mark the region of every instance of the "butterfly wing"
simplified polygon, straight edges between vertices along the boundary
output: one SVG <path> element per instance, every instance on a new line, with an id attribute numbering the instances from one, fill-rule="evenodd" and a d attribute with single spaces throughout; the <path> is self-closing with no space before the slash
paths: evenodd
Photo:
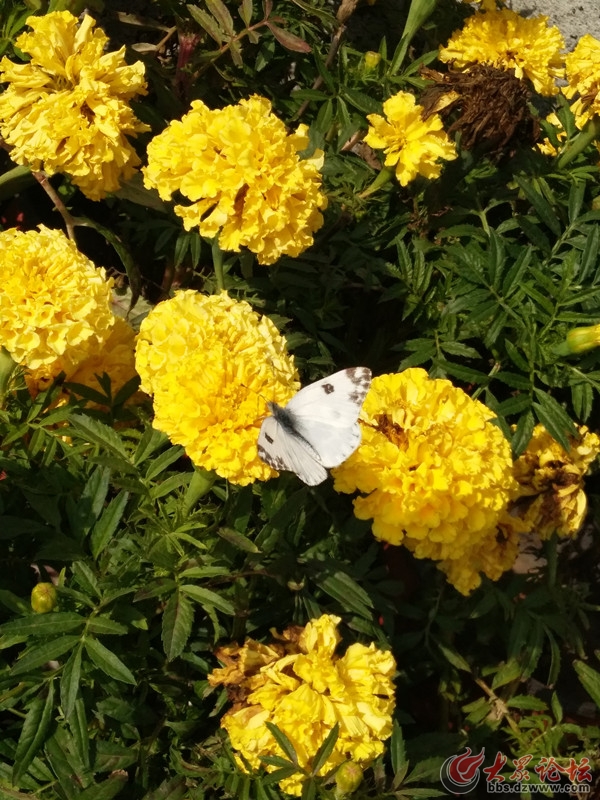
<path id="1" fill-rule="evenodd" d="M 357 448 L 361 440 L 361 432 L 357 420 L 371 381 L 371 371 L 364 367 L 356 367 L 343 370 L 309 385 L 298 392 L 285 407 L 285 411 L 291 419 L 295 430 L 299 435 L 314 451 L 319 462 L 326 468 L 337 466 L 347 459 Z"/>
<path id="2" fill-rule="evenodd" d="M 309 444 L 287 430 L 278 422 L 273 415 L 263 420 L 260 431 L 257 445 L 259 457 L 277 471 L 285 470 L 294 472 L 307 485 L 314 486 L 323 482 L 327 477 L 327 472 L 319 461 L 318 455 L 314 452 Z"/>

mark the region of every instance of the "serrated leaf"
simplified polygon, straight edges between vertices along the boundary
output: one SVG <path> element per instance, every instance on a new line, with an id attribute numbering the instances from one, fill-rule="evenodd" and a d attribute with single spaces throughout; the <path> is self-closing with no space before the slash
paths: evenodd
<path id="1" fill-rule="evenodd" d="M 86 621 L 84 617 L 74 612 L 55 612 L 48 614 L 38 614 L 13 620 L 0 625 L 0 635 L 16 633 L 29 636 L 38 635 L 45 635 L 50 636 L 63 633 L 83 627 Z"/>
<path id="2" fill-rule="evenodd" d="M 349 576 L 345 573 L 338 570 L 332 574 L 327 575 L 320 579 L 316 579 L 316 583 L 329 595 L 338 601 L 345 609 L 353 611 L 363 617 L 370 618 L 371 614 L 370 610 L 373 606 L 373 602 L 369 595 Z"/>
<path id="3" fill-rule="evenodd" d="M 339 725 L 337 721 L 313 757 L 311 764 L 311 771 L 312 775 L 316 776 L 328 760 L 334 748 L 338 738 L 339 732 Z"/>
<path id="4" fill-rule="evenodd" d="M 512 436 L 511 443 L 513 458 L 516 459 L 524 452 L 532 436 L 535 425 L 535 418 L 530 410 L 527 413 L 520 417 L 515 430 Z"/>
<path id="5" fill-rule="evenodd" d="M 105 615 L 98 615 L 90 617 L 87 623 L 86 631 L 94 634 L 115 635 L 125 635 L 128 631 L 127 626 L 113 620 L 109 617 Z"/>
<path id="6" fill-rule="evenodd" d="M 576 417 L 582 422 L 586 422 L 592 410 L 593 400 L 593 390 L 590 384 L 581 382 L 571 386 L 571 390 L 572 402 Z"/>
<path id="7" fill-rule="evenodd" d="M 143 796 L 142 800 L 182 800 L 188 792 L 185 776 L 177 776 L 163 781 L 157 789 L 151 791 Z"/>
<path id="8" fill-rule="evenodd" d="M 123 443 L 117 432 L 107 425 L 83 414 L 72 414 L 70 420 L 71 424 L 81 436 L 91 443 L 99 445 L 125 461 L 129 464 L 129 460 Z"/>
<path id="9" fill-rule="evenodd" d="M 269 20 L 266 24 L 269 29 L 277 41 L 284 47 L 290 51 L 304 53 L 310 53 L 312 49 L 306 41 L 292 33 L 281 28 Z"/>
<path id="10" fill-rule="evenodd" d="M 112 538 L 118 527 L 123 515 L 129 496 L 129 492 L 125 491 L 121 491 L 117 496 L 113 498 L 105 509 L 100 517 L 96 522 L 91 532 L 90 539 L 90 545 L 93 557 L 96 558 L 102 553 Z"/>
<path id="11" fill-rule="evenodd" d="M 110 677 L 132 685 L 136 685 L 136 680 L 132 673 L 119 657 L 103 645 L 99 640 L 92 638 L 86 638 L 84 643 L 86 652 L 94 664 L 102 671 Z"/>
<path id="12" fill-rule="evenodd" d="M 163 433 L 153 428 L 148 427 L 144 432 L 136 448 L 133 459 L 133 463 L 137 466 L 141 464 L 155 452 L 169 442 L 168 437 Z"/>
<path id="13" fill-rule="evenodd" d="M 397 779 L 401 782 L 406 774 L 409 765 L 407 759 L 402 730 L 397 720 L 394 720 L 393 726 L 393 730 L 389 748 L 395 785 Z"/>
<path id="14" fill-rule="evenodd" d="M 112 800 L 115 796 L 121 792 L 126 784 L 128 779 L 126 774 L 117 773 L 115 776 L 109 776 L 106 780 L 101 783 L 90 786 L 77 795 L 78 800 Z"/>
<path id="15" fill-rule="evenodd" d="M 229 11 L 222 1 L 223 0 L 204 0 L 210 12 L 217 21 L 222 29 L 231 37 L 235 35 L 233 20 Z"/>
<path id="16" fill-rule="evenodd" d="M 44 696 L 40 696 L 33 701 L 24 720 L 16 750 L 12 778 L 13 783 L 18 783 L 22 777 L 27 771 L 31 763 L 45 741 L 51 720 L 54 703 L 54 680 L 50 680 Z"/>
<path id="17" fill-rule="evenodd" d="M 282 731 L 275 725 L 267 721 L 266 726 L 287 758 L 295 765 L 298 765 L 298 760 L 293 745 L 283 731 Z"/>
<path id="18" fill-rule="evenodd" d="M 11 669 L 10 674 L 15 675 L 22 674 L 55 660 L 74 647 L 80 640 L 80 636 L 70 635 L 66 635 L 52 640 L 43 644 L 29 647 L 22 656 Z"/>
<path id="19" fill-rule="evenodd" d="M 515 180 L 535 210 L 539 218 L 552 232 L 555 236 L 559 237 L 561 233 L 561 226 L 557 216 L 549 203 L 543 195 L 528 181 L 519 176 L 515 176 Z"/>
<path id="20" fill-rule="evenodd" d="M 180 590 L 204 607 L 213 607 L 221 612 L 232 616 L 235 615 L 235 609 L 231 601 L 215 592 L 204 588 L 186 584 L 181 586 Z"/>
<path id="21" fill-rule="evenodd" d="M 185 454 L 184 448 L 179 445 L 176 445 L 163 452 L 155 459 L 153 459 L 146 472 L 145 479 L 150 480 L 156 477 L 165 470 L 169 466 Z"/>
<path id="22" fill-rule="evenodd" d="M 539 420 L 554 439 L 568 452 L 571 447 L 570 436 L 576 439 L 579 437 L 578 430 L 567 413 L 555 399 L 542 390 L 534 390 L 539 402 L 533 403 L 533 407 Z"/>
<path id="23" fill-rule="evenodd" d="M 472 674 L 472 668 L 469 664 L 457 651 L 438 641 L 438 647 L 448 662 L 458 669 Z"/>
<path id="24" fill-rule="evenodd" d="M 60 688 L 61 704 L 65 718 L 69 718 L 73 711 L 79 687 L 81 673 L 82 653 L 82 643 L 73 650 L 62 671 L 61 676 Z"/>
<path id="25" fill-rule="evenodd" d="M 227 38 L 227 37 L 224 31 L 222 31 L 217 21 L 209 14 L 197 6 L 191 4 L 187 4 L 187 9 L 192 17 L 220 47 Z"/>
<path id="26" fill-rule="evenodd" d="M 595 670 L 587 664 L 581 661 L 577 660 L 573 662 L 573 666 L 583 687 L 597 706 L 600 707 L 600 673 Z"/>
<path id="27" fill-rule="evenodd" d="M 162 640 L 164 651 L 169 661 L 179 656 L 184 649 L 191 632 L 194 616 L 193 604 L 180 592 L 176 591 L 169 599 L 163 612 L 162 621 Z"/>
<path id="28" fill-rule="evenodd" d="M 496 689 L 520 678 L 522 674 L 522 669 L 520 663 L 515 659 L 509 659 L 506 663 L 502 664 L 498 670 L 494 675 L 492 683 L 492 689 Z"/>
<path id="29" fill-rule="evenodd" d="M 222 538 L 227 541 L 238 549 L 247 552 L 255 554 L 260 552 L 259 548 L 252 541 L 242 534 L 230 528 L 218 528 L 216 532 Z"/>

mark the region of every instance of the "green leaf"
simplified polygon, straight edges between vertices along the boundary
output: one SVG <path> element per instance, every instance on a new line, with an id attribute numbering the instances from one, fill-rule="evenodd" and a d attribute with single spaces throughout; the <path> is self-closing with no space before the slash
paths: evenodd
<path id="1" fill-rule="evenodd" d="M 78 794 L 78 800 L 111 800 L 123 790 L 128 780 L 127 775 L 118 773 L 99 784 L 94 784 Z"/>
<path id="2" fill-rule="evenodd" d="M 586 238 L 585 247 L 581 256 L 579 267 L 579 273 L 578 277 L 581 282 L 585 281 L 590 275 L 595 268 L 597 262 L 600 245 L 600 225 L 594 225 L 588 232 Z"/>
<path id="3" fill-rule="evenodd" d="M 494 675 L 492 683 L 492 689 L 496 690 L 498 688 L 521 678 L 522 674 L 522 667 L 518 660 L 514 659 L 510 659 L 502 665 Z"/>
<path id="4" fill-rule="evenodd" d="M 223 0 L 205 0 L 206 5 L 213 16 L 217 21 L 222 29 L 232 38 L 235 34 L 233 20 L 229 11 L 222 1 Z"/>
<path id="5" fill-rule="evenodd" d="M 568 213 L 569 221 L 572 225 L 577 220 L 583 203 L 586 189 L 586 185 L 585 181 L 578 180 L 574 180 L 569 193 L 568 206 Z"/>
<path id="6" fill-rule="evenodd" d="M 0 625 L 0 635 L 16 633 L 28 635 L 44 635 L 51 636 L 80 628 L 86 623 L 85 618 L 74 612 L 55 612 L 47 614 L 37 614 L 27 617 L 22 617 Z"/>
<path id="7" fill-rule="evenodd" d="M 82 652 L 83 645 L 79 644 L 73 651 L 63 669 L 61 676 L 60 688 L 61 704 L 65 718 L 69 718 L 72 714 L 79 689 L 80 678 L 81 674 Z"/>
<path id="8" fill-rule="evenodd" d="M 328 760 L 334 748 L 338 738 L 339 732 L 339 725 L 337 721 L 313 757 L 311 764 L 311 775 L 316 776 Z"/>
<path id="9" fill-rule="evenodd" d="M 188 793 L 185 776 L 178 776 L 168 779 L 162 782 L 158 788 L 144 795 L 143 800 L 182 800 Z"/>
<path id="10" fill-rule="evenodd" d="M 580 682 L 585 690 L 597 706 L 600 707 L 600 674 L 586 663 L 577 660 L 573 662 L 573 666 L 576 672 Z"/>
<path id="11" fill-rule="evenodd" d="M 239 550 L 255 554 L 260 552 L 259 548 L 252 541 L 242 534 L 230 528 L 218 528 L 216 532 L 223 539 L 227 541 Z"/>
<path id="12" fill-rule="evenodd" d="M 282 731 L 275 725 L 267 721 L 266 726 L 287 758 L 295 765 L 298 766 L 298 760 L 293 745 L 283 731 Z"/>
<path id="13" fill-rule="evenodd" d="M 68 635 L 52 640 L 43 644 L 33 646 L 27 649 L 24 654 L 16 663 L 10 671 L 10 675 L 15 675 L 22 674 L 39 667 L 50 661 L 56 660 L 66 652 L 73 648 L 80 640 L 80 636 Z"/>
<path id="14" fill-rule="evenodd" d="M 512 436 L 511 443 L 513 458 L 516 459 L 524 452 L 532 436 L 535 425 L 535 420 L 532 412 L 528 411 L 527 413 L 520 417 L 515 430 Z"/>
<path id="15" fill-rule="evenodd" d="M 54 681 L 50 680 L 44 696 L 40 696 L 32 702 L 22 727 L 21 732 L 15 753 L 15 758 L 12 779 L 13 783 L 19 783 L 20 779 L 26 773 L 34 758 L 42 746 L 46 738 L 51 720 L 54 703 Z"/>
<path id="16" fill-rule="evenodd" d="M 238 12 L 244 23 L 247 27 L 250 26 L 253 14 L 253 4 L 252 0 L 242 0 L 242 2 L 238 8 Z"/>
<path id="17" fill-rule="evenodd" d="M 227 38 L 227 37 L 224 31 L 222 31 L 218 23 L 213 17 L 197 6 L 191 4 L 187 4 L 187 9 L 192 17 L 220 47 Z"/>
<path id="18" fill-rule="evenodd" d="M 363 617 L 370 618 L 371 614 L 370 610 L 373 606 L 373 601 L 361 586 L 348 575 L 342 571 L 338 571 L 315 580 L 318 586 L 329 595 L 338 601 L 344 609 L 353 611 Z"/>
<path id="19" fill-rule="evenodd" d="M 233 616 L 235 615 L 235 608 L 230 600 L 211 590 L 193 585 L 184 584 L 179 589 L 204 607 L 213 607 L 223 613 Z"/>
<path id="20" fill-rule="evenodd" d="M 180 592 L 176 591 L 169 599 L 163 612 L 162 621 L 162 640 L 164 651 L 169 661 L 179 656 L 184 649 L 191 632 L 194 616 L 193 604 Z"/>
<path id="21" fill-rule="evenodd" d="M 119 435 L 109 426 L 83 414 L 73 414 L 70 419 L 72 425 L 80 436 L 90 442 L 99 445 L 129 464 L 128 456 L 123 443 Z"/>
<path id="22" fill-rule="evenodd" d="M 394 777 L 394 782 L 395 786 L 399 785 L 405 776 L 409 766 L 409 763 L 406 757 L 406 753 L 402 731 L 401 727 L 396 719 L 394 719 L 392 736 L 390 742 L 389 749 Z"/>
<path id="23" fill-rule="evenodd" d="M 133 463 L 137 466 L 142 463 L 154 453 L 168 443 L 168 437 L 163 433 L 149 426 L 144 432 L 136 448 L 133 459 Z"/>
<path id="24" fill-rule="evenodd" d="M 121 520 L 129 497 L 129 493 L 125 491 L 121 491 L 117 496 L 113 498 L 105 509 L 100 517 L 96 522 L 92 530 L 90 538 L 90 546 L 94 558 L 98 558 L 106 547 L 116 531 Z"/>
<path id="25" fill-rule="evenodd" d="M 438 641 L 438 647 L 448 662 L 458 669 L 472 674 L 472 668 L 469 664 L 457 651 Z"/>
<path id="26" fill-rule="evenodd" d="M 276 25 L 272 21 L 268 21 L 266 25 L 269 29 L 277 41 L 286 49 L 295 52 L 306 53 L 310 53 L 312 49 L 310 45 L 306 41 L 292 33 L 283 29 Z"/>
<path id="27" fill-rule="evenodd" d="M 571 386 L 571 390 L 572 402 L 576 417 L 582 422 L 586 421 L 591 413 L 593 402 L 593 389 L 589 383 L 580 382 Z"/>
<path id="28" fill-rule="evenodd" d="M 110 677 L 129 684 L 136 685 L 136 681 L 134 676 L 124 663 L 111 651 L 95 638 L 86 638 L 84 643 L 87 654 L 97 667 Z"/>
<path id="29" fill-rule="evenodd" d="M 515 176 L 515 180 L 535 210 L 539 218 L 552 232 L 558 238 L 561 233 L 561 224 L 553 209 L 544 196 L 535 189 L 533 185 L 523 178 L 519 176 Z"/>
<path id="30" fill-rule="evenodd" d="M 185 454 L 184 448 L 178 445 L 169 448 L 169 449 L 162 453 L 155 459 L 153 459 L 145 474 L 146 480 L 151 480 L 160 474 L 169 466 Z"/>
<path id="31" fill-rule="evenodd" d="M 381 106 L 381 102 L 370 95 L 360 91 L 346 88 L 343 92 L 343 96 L 346 101 L 355 108 L 365 114 L 381 114 L 382 110 Z"/>
<path id="32" fill-rule="evenodd" d="M 569 416 L 559 403 L 550 395 L 542 390 L 534 390 L 539 403 L 533 403 L 533 407 L 539 420 L 555 440 L 568 452 L 571 447 L 570 436 L 576 439 L 579 437 L 578 430 Z"/>
<path id="33" fill-rule="evenodd" d="M 90 617 L 87 624 L 86 631 L 94 634 L 115 635 L 125 635 L 128 631 L 127 626 L 113 620 L 109 617 L 105 615 L 98 615 Z"/>

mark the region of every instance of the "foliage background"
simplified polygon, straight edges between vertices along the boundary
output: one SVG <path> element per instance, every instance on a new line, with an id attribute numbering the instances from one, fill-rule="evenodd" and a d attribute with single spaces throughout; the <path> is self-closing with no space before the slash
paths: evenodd
<path id="1" fill-rule="evenodd" d="M 4 550 L 0 578 L 0 798 L 137 798 L 279 797 L 274 780 L 239 774 L 218 723 L 227 699 L 206 684 L 217 642 L 258 638 L 327 612 L 342 615 L 348 637 L 391 647 L 399 664 L 396 731 L 387 753 L 357 791 L 357 797 L 419 797 L 440 795 L 439 765 L 466 746 L 495 753 L 589 757 L 600 775 L 598 752 L 598 583 L 597 478 L 587 481 L 591 513 L 580 540 L 547 544 L 544 562 L 532 573 L 509 572 L 496 584 L 487 582 L 468 599 L 457 595 L 431 563 L 416 560 L 401 548 L 384 549 L 328 484 L 309 490 L 288 473 L 269 483 L 242 488 L 208 480 L 152 426 L 150 406 L 132 410 L 107 391 L 107 413 L 86 409 L 85 398 L 53 410 L 54 388 L 32 401 L 25 389 L 16 389 L 1 414 L 0 539 Z M 116 46 L 128 44 L 130 60 L 144 60 L 150 91 L 135 111 L 152 129 L 140 147 L 198 98 L 217 108 L 259 91 L 288 125 L 310 124 L 311 144 L 327 151 L 324 174 L 330 205 L 313 249 L 265 269 L 234 255 L 225 260 L 227 290 L 270 316 L 285 333 L 306 383 L 343 366 L 366 364 L 377 374 L 423 365 L 433 377 L 448 377 L 495 410 L 516 456 L 524 450 L 536 420 L 565 444 L 574 421 L 598 428 L 599 351 L 575 358 L 556 354 L 569 328 L 598 323 L 600 291 L 598 169 L 592 147 L 561 163 L 528 149 L 495 163 L 482 152 L 464 152 L 431 184 L 418 182 L 402 191 L 393 183 L 361 198 L 376 176 L 375 164 L 348 147 L 390 93 L 424 88 L 418 65 L 435 63 L 435 50 L 469 12 L 456 3 L 442 2 L 401 42 L 409 9 L 359 3 L 341 30 L 331 3 L 291 0 L 262 8 L 255 3 L 95 2 L 86 4 Z M 94 224 L 76 229 L 78 246 L 128 287 L 123 304 L 142 296 L 131 317 L 180 286 L 212 291 L 215 287 L 210 244 L 183 229 L 171 210 L 136 180 L 102 203 L 89 202 L 62 177 L 52 181 L 66 204 Z M 63 224 L 39 186 L 0 152 L 0 220 L 4 227 Z M 47 8 L 35 0 L 28 6 L 10 2 L 0 10 L 0 48 L 8 57 L 29 13 Z M 59 609 L 48 615 L 32 615 L 28 595 L 39 577 L 59 582 Z M 306 795 L 333 796 L 332 785 L 307 780 Z M 364 51 L 377 50 L 382 58 L 372 70 L 365 65 Z M 577 135 L 566 105 L 559 113 L 572 139 Z M 77 3 L 51 4 L 80 13 Z"/>

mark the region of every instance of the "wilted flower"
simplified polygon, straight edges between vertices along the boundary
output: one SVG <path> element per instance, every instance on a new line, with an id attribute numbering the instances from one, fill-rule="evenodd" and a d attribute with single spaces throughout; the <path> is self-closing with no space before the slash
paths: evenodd
<path id="1" fill-rule="evenodd" d="M 396 176 L 401 185 L 405 186 L 419 175 L 429 179 L 437 178 L 441 174 L 442 166 L 440 160 L 454 160 L 457 156 L 455 146 L 444 130 L 441 118 L 436 114 L 423 118 L 423 108 L 417 104 L 412 94 L 401 91 L 384 102 L 383 109 L 386 118 L 376 114 L 367 115 L 370 126 L 364 142 L 375 149 L 383 149 L 385 153 L 385 167 L 395 167 Z"/>
<path id="2" fill-rule="evenodd" d="M 130 66 L 124 60 L 124 47 L 115 52 L 104 52 L 108 39 L 101 30 L 93 30 L 96 21 L 85 15 L 81 24 L 69 11 L 57 11 L 45 15 L 28 17 L 27 23 L 34 31 L 17 37 L 16 46 L 32 58 L 27 64 L 15 64 L 5 57 L 0 63 L 0 80 L 9 84 L 0 97 L 0 133 L 11 148 L 11 157 L 16 163 L 28 165 L 34 170 L 44 169 L 48 174 L 66 173 L 85 195 L 96 201 L 119 188 L 120 181 L 131 177 L 140 161 L 127 137 L 149 128 L 136 118 L 127 102 L 136 94 L 145 93 L 144 66 L 140 61 Z"/>
<path id="3" fill-rule="evenodd" d="M 142 389 L 154 396 L 155 427 L 168 435 L 172 442 L 183 445 L 194 463 L 240 485 L 267 479 L 277 474 L 257 456 L 257 441 L 261 421 L 268 412 L 267 401 L 285 404 L 298 389 L 297 375 L 293 360 L 287 353 L 285 340 L 268 317 L 260 317 L 246 302 L 233 300 L 225 293 L 207 297 L 189 289 L 156 306 L 141 324 L 136 353 L 136 368 L 142 379 Z"/>
<path id="4" fill-rule="evenodd" d="M 274 724 L 288 737 L 297 753 L 299 769 L 310 769 L 315 754 L 337 722 L 339 726 L 339 736 L 331 754 L 320 770 L 321 775 L 349 759 L 362 769 L 368 767 L 383 751 L 383 742 L 392 732 L 395 662 L 391 653 L 378 650 L 372 642 L 368 647 L 359 643 L 351 644 L 342 656 L 335 653 L 341 638 L 337 630 L 340 618 L 332 615 L 324 615 L 307 623 L 306 628 L 291 628 L 278 638 L 279 642 L 267 647 L 248 639 L 243 647 L 230 646 L 216 653 L 226 664 L 226 668 L 214 670 L 207 680 L 213 685 L 225 684 L 235 702 L 234 706 L 222 719 L 221 725 L 227 730 L 240 767 L 246 769 L 240 755 L 256 770 L 262 765 L 261 759 L 267 756 L 282 756 L 282 751 L 267 727 L 266 722 Z M 279 782 L 282 790 L 294 795 L 301 795 L 303 776 L 298 773 Z M 276 767 L 268 765 L 266 770 L 273 771 Z"/>
<path id="5" fill-rule="evenodd" d="M 563 92 L 567 98 L 571 99 L 578 95 L 571 108 L 574 114 L 577 127 L 581 129 L 592 116 L 600 113 L 600 41 L 589 34 L 584 34 L 573 51 L 565 57 L 568 86 L 563 88 Z"/>
<path id="6" fill-rule="evenodd" d="M 449 135 L 460 132 L 461 149 L 469 150 L 477 146 L 483 147 L 490 157 L 498 159 L 505 155 L 513 155 L 517 147 L 535 143 L 539 135 L 539 123 L 530 110 L 531 93 L 526 83 L 516 78 L 513 72 L 478 63 L 465 71 L 450 70 L 446 73 L 423 67 L 420 72 L 423 77 L 435 81 L 434 85 L 424 91 L 421 100 L 427 114 L 437 112 L 448 125 L 447 130 Z"/>
<path id="7" fill-rule="evenodd" d="M 361 519 L 373 518 L 373 532 L 376 537 L 395 545 L 404 544 L 419 558 L 430 558 L 442 562 L 440 566 L 459 591 L 466 593 L 479 583 L 479 578 L 470 565 L 473 553 L 480 547 L 485 554 L 486 542 L 495 541 L 497 525 L 516 491 L 510 447 L 499 428 L 490 422 L 493 415 L 488 408 L 445 380 L 430 380 L 423 369 L 409 369 L 400 374 L 389 374 L 374 378 L 360 416 L 363 437 L 361 446 L 345 463 L 332 471 L 336 490 L 349 493 L 358 490 L 364 495 L 354 500 L 355 515 Z M 488 576 L 497 572 L 482 557 L 481 568 Z"/>
<path id="8" fill-rule="evenodd" d="M 296 133 L 288 134 L 284 125 L 271 111 L 271 103 L 266 99 L 255 95 L 223 109 L 210 110 L 201 100 L 193 101 L 189 114 L 170 123 L 166 130 L 153 139 L 148 146 L 148 165 L 144 170 L 146 185 L 157 189 L 162 199 L 168 200 L 177 191 L 191 202 L 187 205 L 176 205 L 175 212 L 182 218 L 186 231 L 197 226 L 204 237 L 218 237 L 221 249 L 237 251 L 243 246 L 255 253 L 262 264 L 271 264 L 282 255 L 297 256 L 313 243 L 313 233 L 324 223 L 320 209 L 326 208 L 326 197 L 322 194 L 320 170 L 324 155 L 318 150 L 312 158 L 301 159 L 298 153 L 309 146 L 307 125 L 300 125 Z"/>
<path id="9" fill-rule="evenodd" d="M 600 452 L 600 438 L 583 426 L 579 428 L 579 439 L 573 439 L 568 453 L 554 440 L 542 425 L 537 425 L 525 451 L 515 462 L 514 473 L 519 486 L 519 498 L 516 502 L 512 517 L 521 521 L 528 531 L 534 532 L 542 539 L 547 539 L 555 532 L 560 536 L 575 536 L 581 528 L 587 508 L 587 500 L 583 486 L 583 480 L 590 465 Z"/>
<path id="10" fill-rule="evenodd" d="M 0 343 L 17 363 L 34 370 L 42 367 L 56 375 L 61 370 L 57 365 L 58 358 L 75 365 L 88 355 L 88 340 L 105 340 L 115 320 L 110 307 L 112 280 L 107 280 L 104 269 L 96 267 L 62 232 L 40 226 L 39 230 L 26 232 L 10 229 L 0 233 Z"/>
<path id="11" fill-rule="evenodd" d="M 547 26 L 548 18 L 544 16 L 525 18 L 510 9 L 503 8 L 476 13 L 467 19 L 462 30 L 455 32 L 446 46 L 440 48 L 439 57 L 443 62 L 450 62 L 454 70 L 467 69 L 478 63 L 506 70 L 513 70 L 518 79 L 526 78 L 532 83 L 535 90 L 544 95 L 554 95 L 558 90 L 554 81 L 563 75 L 563 58 L 560 51 L 565 47 L 563 38 L 558 28 Z"/>

